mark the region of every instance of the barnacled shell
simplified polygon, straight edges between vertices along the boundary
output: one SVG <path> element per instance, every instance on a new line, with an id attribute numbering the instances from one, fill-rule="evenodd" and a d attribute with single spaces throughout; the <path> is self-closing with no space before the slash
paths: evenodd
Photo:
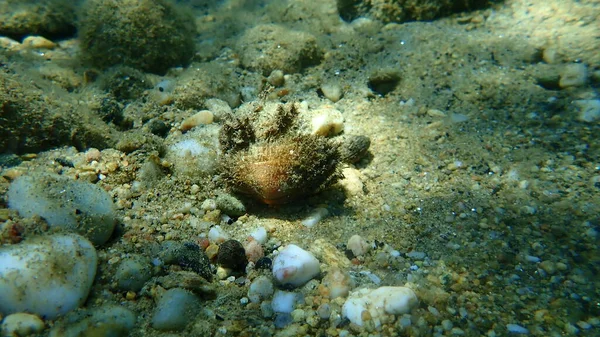
<path id="1" fill-rule="evenodd" d="M 338 167 L 340 160 L 339 145 L 323 136 L 297 134 L 293 124 L 299 112 L 294 104 L 279 105 L 272 111 L 262 111 L 261 105 L 250 114 L 229 117 L 222 129 L 219 137 L 223 154 L 220 167 L 224 180 L 234 191 L 254 198 L 266 204 L 283 204 L 318 192 L 336 182 L 342 176 Z M 265 115 L 271 116 L 265 119 Z"/>

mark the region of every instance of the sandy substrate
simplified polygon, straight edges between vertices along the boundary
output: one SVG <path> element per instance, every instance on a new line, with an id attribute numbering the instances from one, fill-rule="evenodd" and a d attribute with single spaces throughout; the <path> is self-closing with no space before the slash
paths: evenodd
<path id="1" fill-rule="evenodd" d="M 489 8 L 427 22 L 383 23 L 364 17 L 349 23 L 340 19 L 334 1 L 277 1 L 261 6 L 233 0 L 195 8 L 197 51 L 189 67 L 171 70 L 163 76 L 125 70 L 96 71 L 78 61 L 78 39 L 59 41 L 54 49 L 25 47 L 3 39 L 0 55 L 1 71 L 0 117 L 8 136 L 29 139 L 20 145 L 5 140 L 0 185 L 0 236 L 5 246 L 47 231 L 42 218 L 23 218 L 7 208 L 6 191 L 14 178 L 37 170 L 97 183 L 114 198 L 119 225 L 110 242 L 98 248 L 98 274 L 86 306 L 91 308 L 114 302 L 134 311 L 139 321 L 129 336 L 294 336 L 429 336 L 433 335 L 506 336 L 517 325 L 535 336 L 600 335 L 600 286 L 597 275 L 600 267 L 600 156 L 598 138 L 600 115 L 583 115 L 581 102 L 599 100 L 600 68 L 600 4 L 595 1 L 536 1 L 510 0 Z M 155 259 L 165 240 L 203 244 L 210 227 L 219 224 L 232 238 L 244 243 L 252 230 L 264 226 L 270 237 L 263 247 L 266 257 L 282 245 L 293 243 L 316 253 L 325 272 L 340 266 L 362 287 L 407 284 L 414 289 L 421 303 L 410 315 L 391 317 L 379 328 L 355 326 L 344 320 L 314 319 L 316 310 L 325 302 L 338 314 L 344 299 L 330 300 L 319 281 L 302 290 L 305 299 L 291 324 L 279 329 L 257 304 L 243 302 L 252 279 L 271 272 L 252 268 L 237 277 L 211 281 L 216 297 L 202 300 L 202 312 L 183 332 L 161 332 L 150 327 L 158 284 L 150 282 L 146 290 L 131 294 L 117 289 L 113 277 L 118 262 L 133 252 Z M 201 208 L 204 201 L 230 192 L 210 166 L 200 174 L 178 173 L 168 148 L 194 131 L 201 137 L 214 137 L 231 107 L 235 115 L 247 102 L 299 102 L 307 112 L 326 106 L 342 112 L 344 131 L 333 140 L 356 134 L 370 137 L 371 143 L 367 156 L 354 164 L 341 164 L 347 179 L 321 192 L 289 205 L 267 206 L 237 195 L 247 209 L 243 216 L 223 217 L 228 212 Z M 182 121 L 201 110 L 213 111 L 213 124 L 181 132 Z M 366 239 L 374 248 L 362 256 L 352 256 L 345 244 L 354 233 Z M 329 214 L 310 229 L 301 223 L 318 208 L 326 208 Z M 184 267 L 173 265 L 153 270 L 156 278 L 180 271 Z M 46 326 L 68 324 L 65 318 Z M 284 70 L 281 81 L 272 70 Z M 29 133 L 36 126 L 44 133 Z"/>

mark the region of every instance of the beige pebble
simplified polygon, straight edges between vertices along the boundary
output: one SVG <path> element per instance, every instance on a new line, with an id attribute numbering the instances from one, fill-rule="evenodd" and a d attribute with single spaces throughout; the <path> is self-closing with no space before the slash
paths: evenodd
<path id="1" fill-rule="evenodd" d="M 216 258 L 217 254 L 218 254 L 219 246 L 215 244 L 211 244 L 206 248 L 205 252 L 208 258 L 212 260 L 212 259 Z"/>
<path id="2" fill-rule="evenodd" d="M 447 115 L 446 113 L 440 110 L 436 109 L 428 109 L 427 111 L 427 115 L 431 117 L 446 117 Z"/>
<path id="3" fill-rule="evenodd" d="M 360 195 L 364 194 L 364 185 L 360 178 L 360 172 L 354 168 L 347 167 L 342 170 L 344 178 L 339 181 L 339 183 L 344 189 L 347 195 L 352 196 Z"/>
<path id="4" fill-rule="evenodd" d="M 338 268 L 333 268 L 324 276 L 322 283 L 328 290 L 328 297 L 331 299 L 339 298 L 343 298 L 347 296 L 354 285 L 354 281 L 353 280 L 348 273 Z"/>
<path id="5" fill-rule="evenodd" d="M 556 264 L 551 261 L 546 260 L 544 261 L 543 261 L 539 264 L 540 268 L 547 272 L 547 273 L 551 275 L 555 273 L 556 271 Z"/>
<path id="6" fill-rule="evenodd" d="M 0 36 L 0 48 L 10 50 L 15 50 L 21 47 L 21 44 L 17 41 L 14 40 L 7 37 Z"/>
<path id="7" fill-rule="evenodd" d="M 279 70 L 273 70 L 269 76 L 268 75 L 267 82 L 275 87 L 279 87 L 283 85 L 285 81 L 285 79 L 283 71 Z"/>
<path id="8" fill-rule="evenodd" d="M 338 134 L 342 132 L 344 128 L 344 120 L 341 112 L 331 107 L 325 107 L 319 109 L 315 111 L 314 116 L 311 121 L 312 129 L 312 134 L 316 135 L 327 136 L 333 136 Z"/>
<path id="9" fill-rule="evenodd" d="M 204 125 L 212 123 L 214 119 L 213 113 L 208 110 L 203 110 L 185 119 L 182 123 L 180 129 L 182 131 L 187 131 L 199 125 Z"/>
<path id="10" fill-rule="evenodd" d="M 232 113 L 232 110 L 228 103 L 222 100 L 214 98 L 210 98 L 212 99 L 207 99 L 205 102 L 205 107 L 212 112 L 213 112 L 215 122 L 216 121 L 218 121 L 225 116 Z"/>
<path id="11" fill-rule="evenodd" d="M 361 256 L 365 254 L 370 251 L 372 247 L 371 246 L 365 239 L 360 236 L 355 234 L 355 235 L 351 236 L 348 241 L 347 244 L 347 248 L 351 250 L 355 257 L 356 256 Z"/>
<path id="12" fill-rule="evenodd" d="M 36 49 L 54 49 L 57 45 L 57 44 L 41 36 L 28 36 L 23 40 L 22 44 L 24 47 Z"/>
<path id="13" fill-rule="evenodd" d="M 585 64 L 581 63 L 575 64 L 569 64 L 565 66 L 560 75 L 559 86 L 562 88 L 583 86 L 586 82 L 587 78 L 587 68 Z"/>
<path id="14" fill-rule="evenodd" d="M 555 47 L 549 47 L 544 49 L 542 53 L 542 57 L 543 61 L 549 64 L 555 64 L 559 62 L 560 62 L 560 55 L 558 51 Z"/>
<path id="15" fill-rule="evenodd" d="M 320 89 L 325 97 L 334 103 L 340 100 L 343 94 L 342 89 L 337 83 L 327 83 L 322 85 Z"/>
<path id="16" fill-rule="evenodd" d="M 0 330 L 2 336 L 26 336 L 40 333 L 44 328 L 44 323 L 42 319 L 35 315 L 27 313 L 17 313 L 6 316 L 3 321 Z"/>

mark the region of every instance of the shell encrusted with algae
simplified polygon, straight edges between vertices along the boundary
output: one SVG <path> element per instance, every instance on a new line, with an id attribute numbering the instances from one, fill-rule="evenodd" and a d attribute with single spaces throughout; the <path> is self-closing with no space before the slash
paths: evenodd
<path id="1" fill-rule="evenodd" d="M 221 167 L 222 176 L 230 187 L 238 193 L 252 197 L 266 204 L 272 205 L 283 204 L 317 193 L 337 182 L 341 176 L 338 166 L 340 162 L 339 145 L 322 136 L 298 133 L 294 128 L 294 122 L 297 111 L 294 104 L 278 105 L 274 114 L 268 121 L 257 126 L 256 117 L 250 116 L 238 117 L 230 116 L 221 130 L 220 141 L 223 152 Z"/>

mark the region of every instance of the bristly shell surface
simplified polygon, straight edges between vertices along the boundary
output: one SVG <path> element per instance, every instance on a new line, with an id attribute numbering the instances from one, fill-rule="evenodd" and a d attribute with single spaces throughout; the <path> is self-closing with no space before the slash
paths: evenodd
<path id="1" fill-rule="evenodd" d="M 268 205 L 283 204 L 316 193 L 336 182 L 341 176 L 338 169 L 340 154 L 337 146 L 324 137 L 308 135 L 298 135 L 298 136 L 278 138 L 274 140 L 265 140 L 250 145 L 247 150 L 237 151 L 232 151 L 226 154 L 222 163 L 224 177 L 227 183 L 240 193 L 251 196 Z"/>

